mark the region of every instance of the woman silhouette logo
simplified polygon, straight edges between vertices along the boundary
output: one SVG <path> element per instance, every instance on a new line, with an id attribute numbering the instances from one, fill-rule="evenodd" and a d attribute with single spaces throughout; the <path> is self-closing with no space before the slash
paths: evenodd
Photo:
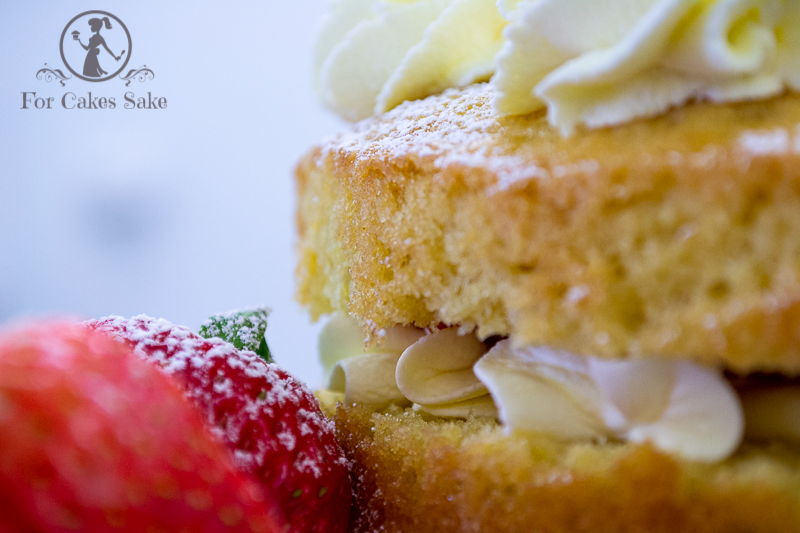
<path id="1" fill-rule="evenodd" d="M 119 18 L 110 13 L 102 11 L 87 11 L 73 18 L 67 25 L 62 33 L 60 45 L 61 55 L 65 65 L 72 74 L 86 81 L 99 82 L 108 80 L 120 74 L 128 63 L 131 54 L 132 42 L 127 28 Z M 82 36 L 82 32 L 89 34 L 88 39 Z M 68 33 L 73 39 L 67 39 Z"/>

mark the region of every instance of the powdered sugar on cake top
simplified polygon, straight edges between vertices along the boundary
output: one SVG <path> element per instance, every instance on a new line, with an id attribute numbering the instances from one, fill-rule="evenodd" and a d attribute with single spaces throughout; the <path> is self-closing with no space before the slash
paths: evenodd
<path id="1" fill-rule="evenodd" d="M 438 172 L 451 167 L 483 170 L 494 176 L 495 182 L 486 192 L 491 195 L 508 188 L 516 183 L 550 179 L 558 169 L 548 161 L 537 162 L 519 154 L 511 147 L 492 142 L 508 127 L 492 108 L 494 92 L 490 84 L 476 84 L 460 89 L 450 89 L 441 94 L 419 101 L 408 101 L 383 115 L 362 121 L 349 130 L 322 142 L 318 162 L 331 157 L 351 171 L 358 171 L 358 167 L 380 161 L 402 167 L 406 162 Z M 597 170 L 592 161 L 578 162 L 581 171 L 593 173 Z"/>
<path id="2" fill-rule="evenodd" d="M 410 156 L 421 158 L 433 157 L 437 158 L 478 152 L 485 141 L 486 134 L 501 127 L 491 106 L 492 92 L 487 84 L 478 84 L 462 89 L 451 89 L 438 96 L 430 97 L 420 102 L 407 102 L 381 116 L 365 120 L 357 124 L 349 131 L 328 139 L 322 143 L 324 155 L 333 152 L 355 155 L 357 160 L 364 160 L 383 156 L 396 158 Z"/>

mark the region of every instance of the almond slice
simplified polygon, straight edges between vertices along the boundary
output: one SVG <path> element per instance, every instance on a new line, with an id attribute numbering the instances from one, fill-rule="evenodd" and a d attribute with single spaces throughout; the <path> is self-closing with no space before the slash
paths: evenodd
<path id="1" fill-rule="evenodd" d="M 433 405 L 426 405 L 414 404 L 414 410 L 428 413 L 435 416 L 446 418 L 467 418 L 470 416 L 492 418 L 498 418 L 498 412 L 493 400 L 487 393 L 486 395 L 471 399 L 453 403 Z"/>
<path id="2" fill-rule="evenodd" d="M 467 400 L 488 394 L 487 390 L 474 374 L 472 367 L 487 350 L 485 345 L 473 334 L 459 335 L 457 328 L 449 328 L 425 336 L 405 350 L 399 360 L 396 372 L 397 385 L 406 397 L 413 402 L 425 405 L 445 404 Z"/>

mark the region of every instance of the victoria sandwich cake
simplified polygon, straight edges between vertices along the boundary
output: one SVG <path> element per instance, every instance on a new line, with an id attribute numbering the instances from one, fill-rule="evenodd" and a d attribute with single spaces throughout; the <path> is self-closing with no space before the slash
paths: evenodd
<path id="1" fill-rule="evenodd" d="M 309 150 L 297 167 L 299 245 L 298 296 L 315 318 L 330 314 L 319 341 L 327 381 L 319 396 L 332 418 L 349 461 L 356 499 L 350 527 L 357 532 L 535 532 L 800 531 L 800 94 L 800 2 L 757 0 L 649 0 L 598 2 L 571 0 L 337 0 L 317 39 L 317 89 L 324 104 L 355 125 Z"/>

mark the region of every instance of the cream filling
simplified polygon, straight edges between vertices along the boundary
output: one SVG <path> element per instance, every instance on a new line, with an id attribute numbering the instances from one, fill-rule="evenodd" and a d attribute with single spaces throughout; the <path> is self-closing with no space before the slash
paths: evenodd
<path id="1" fill-rule="evenodd" d="M 475 365 L 475 373 L 487 386 L 499 408 L 499 417 L 509 431 L 516 429 L 543 432 L 564 440 L 603 439 L 612 438 L 632 442 L 650 442 L 660 449 L 677 453 L 692 460 L 717 461 L 726 458 L 739 446 L 743 434 L 744 418 L 740 401 L 733 388 L 720 373 L 691 362 L 658 359 L 614 361 L 575 355 L 543 348 L 514 348 L 509 339 L 499 343 Z"/>
<path id="2" fill-rule="evenodd" d="M 522 431 L 542 433 L 564 441 L 603 441 L 611 439 L 632 442 L 649 442 L 658 448 L 694 460 L 711 462 L 725 459 L 738 448 L 744 433 L 751 438 L 800 440 L 800 386 L 786 386 L 747 390 L 739 395 L 720 372 L 688 361 L 653 359 L 631 360 L 608 360 L 537 347 L 515 348 L 509 339 L 499 342 L 490 350 L 472 334 L 463 335 L 454 327 L 426 334 L 423 330 L 407 327 L 388 328 L 382 334 L 382 342 L 365 348 L 363 334 L 354 319 L 338 314 L 325 327 L 320 338 L 320 351 L 328 376 L 328 389 L 345 393 L 345 403 L 365 403 L 379 409 L 392 403 L 413 404 L 414 409 L 442 417 L 466 418 L 472 416 L 499 418 L 507 432 Z"/>
<path id="3" fill-rule="evenodd" d="M 395 378 L 395 369 L 402 353 L 410 346 L 416 343 L 425 334 L 424 330 L 411 327 L 396 327 L 383 330 L 376 342 L 369 346 L 358 323 L 347 315 L 342 313 L 336 313 L 327 323 L 320 334 L 318 346 L 327 388 L 332 391 L 344 393 L 345 404 L 362 403 L 381 408 L 393 403 L 407 403 L 406 399 L 399 390 Z"/>

